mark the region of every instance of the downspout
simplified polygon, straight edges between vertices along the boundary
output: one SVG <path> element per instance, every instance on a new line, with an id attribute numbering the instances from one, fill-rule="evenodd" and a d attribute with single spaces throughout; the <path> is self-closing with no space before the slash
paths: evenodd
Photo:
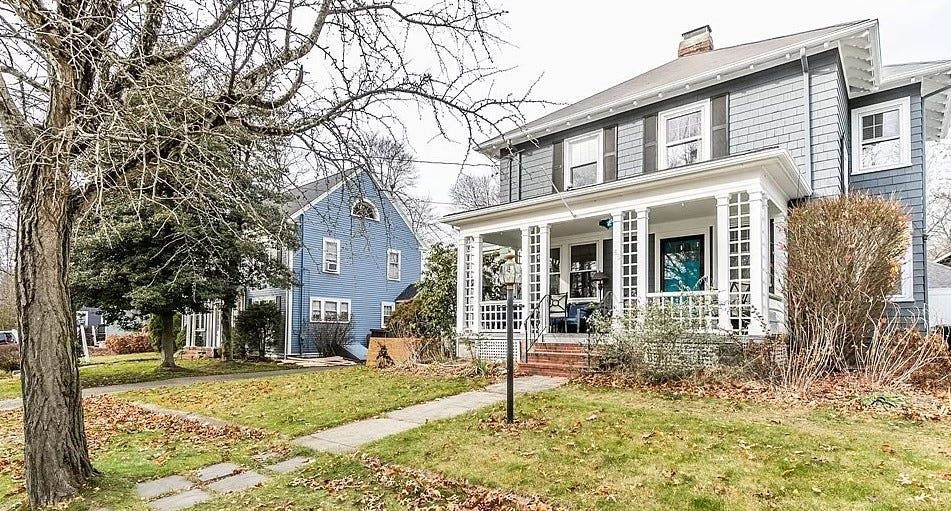
<path id="1" fill-rule="evenodd" d="M 805 145 L 806 169 L 809 185 L 814 187 L 812 155 L 812 134 L 811 111 L 811 88 L 808 59 L 805 48 L 800 48 L 800 59 L 803 75 L 803 86 L 804 96 L 803 100 L 804 110 L 804 120 L 805 124 L 804 128 L 806 141 Z"/>
<path id="2" fill-rule="evenodd" d="M 298 302 L 298 319 L 299 323 L 297 336 L 299 349 L 299 355 L 303 356 L 302 334 L 304 325 L 303 316 L 303 303 L 304 299 L 303 292 L 303 285 L 305 269 L 304 266 L 304 227 L 303 222 L 304 218 L 302 214 L 301 219 L 301 224 L 299 229 L 300 235 L 300 275 L 298 288 L 300 289 L 300 298 Z M 292 285 L 292 294 L 293 292 L 293 283 Z"/>

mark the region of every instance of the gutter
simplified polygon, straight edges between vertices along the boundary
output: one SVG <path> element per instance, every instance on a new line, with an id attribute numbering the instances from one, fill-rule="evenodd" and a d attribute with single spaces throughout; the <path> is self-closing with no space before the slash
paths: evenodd
<path id="1" fill-rule="evenodd" d="M 800 49 L 800 60 L 803 73 L 803 83 L 804 99 L 803 97 L 806 143 L 805 147 L 806 155 L 806 168 L 810 186 L 813 182 L 812 143 L 811 101 L 811 84 L 808 59 L 805 46 Z"/>

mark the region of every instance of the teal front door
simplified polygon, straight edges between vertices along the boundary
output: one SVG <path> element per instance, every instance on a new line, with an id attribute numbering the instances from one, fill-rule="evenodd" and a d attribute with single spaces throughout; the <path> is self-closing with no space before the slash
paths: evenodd
<path id="1" fill-rule="evenodd" d="M 702 290 L 703 286 L 704 267 L 703 262 L 704 258 L 703 235 L 662 239 L 660 243 L 662 287 L 664 292 L 674 292 L 696 290 Z"/>

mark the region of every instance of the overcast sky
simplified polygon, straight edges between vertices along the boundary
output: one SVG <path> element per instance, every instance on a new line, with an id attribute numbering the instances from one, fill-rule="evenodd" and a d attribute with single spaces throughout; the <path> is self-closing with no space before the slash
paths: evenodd
<path id="1" fill-rule="evenodd" d="M 508 29 L 504 36 L 511 44 L 498 58 L 502 66 L 518 66 L 518 71 L 495 84 L 498 90 L 523 91 L 537 76 L 543 76 L 535 89 L 535 98 L 565 103 L 574 102 L 673 59 L 683 32 L 707 24 L 712 28 L 715 47 L 729 46 L 860 19 L 875 18 L 879 19 L 883 60 L 887 64 L 915 61 L 951 59 L 951 0 L 902 1 L 898 0 L 878 1 L 802 0 L 778 3 L 761 1 L 669 1 L 645 3 L 632 1 L 494 0 L 511 13 L 506 18 Z M 436 127 L 424 122 L 414 126 L 409 119 L 410 141 L 418 159 L 451 162 L 461 162 L 466 152 L 465 144 L 453 144 L 432 138 Z M 425 190 L 436 203 L 448 201 L 447 192 L 459 170 L 459 166 L 419 164 Z M 537 108 L 525 111 L 530 120 L 541 115 L 546 111 Z M 467 171 L 488 172 L 489 167 L 470 167 Z M 477 156 L 471 161 L 486 163 L 487 159 Z"/>

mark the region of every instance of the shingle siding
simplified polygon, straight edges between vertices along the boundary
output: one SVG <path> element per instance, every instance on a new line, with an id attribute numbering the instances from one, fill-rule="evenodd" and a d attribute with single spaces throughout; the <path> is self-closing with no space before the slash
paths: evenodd
<path id="1" fill-rule="evenodd" d="M 395 207 L 380 192 L 368 176 L 361 174 L 303 213 L 299 220 L 302 249 L 296 252 L 293 263 L 295 277 L 302 285 L 293 287 L 290 311 L 292 320 L 291 335 L 291 354 L 312 353 L 316 351 L 315 344 L 308 334 L 310 297 L 319 297 L 351 300 L 351 341 L 365 345 L 370 330 L 381 326 L 381 302 L 393 302 L 406 286 L 417 281 L 421 270 L 421 255 L 418 241 Z M 323 273 L 323 237 L 340 239 L 339 274 Z M 350 215 L 350 203 L 360 197 L 372 201 L 380 213 L 380 221 L 358 219 Z M 401 250 L 401 273 L 399 282 L 387 280 L 387 249 Z M 249 296 L 259 296 L 263 293 L 274 294 L 273 290 L 250 291 Z"/>
<path id="2" fill-rule="evenodd" d="M 729 129 L 730 155 L 770 147 L 781 147 L 787 149 L 801 169 L 805 169 L 806 158 L 805 143 L 805 121 L 804 86 L 801 72 L 797 72 L 797 68 L 788 66 L 758 75 L 759 79 L 731 90 L 729 98 Z"/>
<path id="3" fill-rule="evenodd" d="M 639 118 L 635 120 L 618 124 L 618 178 L 620 179 L 633 176 L 642 173 L 643 167 L 642 153 L 643 145 L 643 119 Z"/>
<path id="4" fill-rule="evenodd" d="M 925 197 L 925 173 L 924 124 L 920 93 L 920 89 L 914 86 L 863 97 L 850 103 L 852 109 L 902 97 L 910 97 L 911 143 L 911 166 L 888 170 L 850 175 L 849 184 L 850 191 L 861 192 L 895 198 L 903 202 L 909 210 L 914 230 L 913 239 L 913 255 L 914 267 L 913 278 L 914 302 L 903 302 L 898 304 L 909 315 L 923 315 L 926 296 L 926 246 L 923 235 L 926 229 Z"/>

